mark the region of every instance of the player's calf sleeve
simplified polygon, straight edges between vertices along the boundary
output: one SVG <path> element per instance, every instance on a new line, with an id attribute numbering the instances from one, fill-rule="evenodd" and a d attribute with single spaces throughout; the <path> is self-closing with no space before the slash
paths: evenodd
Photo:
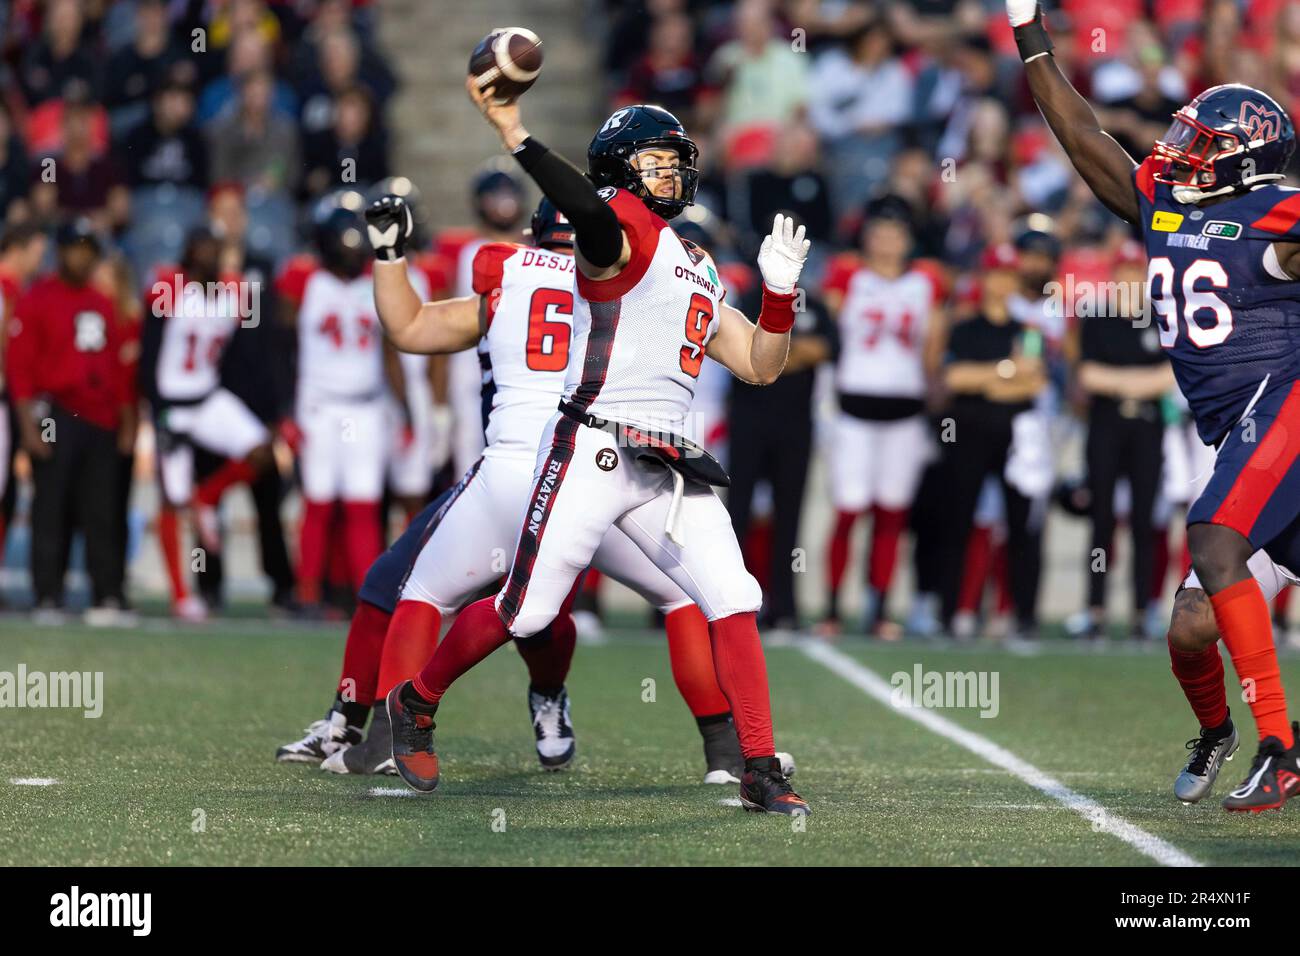
<path id="1" fill-rule="evenodd" d="M 719 684 L 715 665 L 708 621 L 698 606 L 691 604 L 666 614 L 665 622 L 672 674 L 676 685 L 692 714 L 697 718 L 722 716 L 730 712 L 730 705 Z"/>
<path id="2" fill-rule="evenodd" d="M 1202 728 L 1218 728 L 1227 720 L 1228 714 L 1222 659 L 1216 642 L 1198 652 L 1186 652 L 1169 645 L 1172 670 Z"/>
<path id="3" fill-rule="evenodd" d="M 833 594 L 838 592 L 848 563 L 851 533 L 858 516 L 857 512 L 837 511 L 836 518 L 828 550 L 828 586 Z"/>
<path id="4" fill-rule="evenodd" d="M 561 612 L 553 622 L 536 635 L 514 641 L 516 646 L 528 669 L 531 689 L 547 696 L 556 696 L 565 684 L 576 645 L 577 632 L 571 613 Z"/>
<path id="5" fill-rule="evenodd" d="M 163 505 L 158 513 L 157 531 L 166 571 L 171 588 L 173 602 L 177 603 L 188 597 L 188 588 L 186 584 L 180 557 L 180 526 L 178 512 L 169 506 Z"/>
<path id="6" fill-rule="evenodd" d="M 896 565 L 899 543 L 907 524 L 908 509 L 887 509 L 876 505 L 873 510 L 873 531 L 868 566 L 868 584 L 883 597 L 888 591 Z"/>
<path id="7" fill-rule="evenodd" d="M 301 519 L 298 566 L 300 599 L 306 604 L 319 604 L 321 593 L 321 583 L 324 573 L 327 555 L 326 544 L 332 512 L 332 503 L 305 500 Z"/>
<path id="8" fill-rule="evenodd" d="M 360 590 L 369 567 L 383 551 L 382 534 L 378 504 L 374 502 L 362 502 L 350 501 L 343 504 L 343 523 L 345 548 L 348 556 L 349 578 L 355 590 Z"/>
<path id="9" fill-rule="evenodd" d="M 256 476 L 256 469 L 245 459 L 239 460 L 227 460 L 212 474 L 199 483 L 194 495 L 196 502 L 204 505 L 215 506 L 229 487 L 238 483 L 250 483 Z"/>
<path id="10" fill-rule="evenodd" d="M 746 759 L 772 757 L 775 752 L 766 667 L 754 612 L 743 612 L 715 620 L 709 623 L 712 648 L 719 684 L 731 707 L 743 755 Z"/>
<path id="11" fill-rule="evenodd" d="M 417 675 L 436 650 L 441 626 L 441 615 L 437 607 L 421 601 L 403 600 L 398 603 L 382 640 L 377 673 L 376 697 L 385 696 L 392 687 Z"/>
<path id="12" fill-rule="evenodd" d="M 1243 688 L 1243 693 L 1255 719 L 1260 740 L 1270 736 L 1277 737 L 1288 749 L 1293 743 L 1273 635 L 1268 605 L 1256 581 L 1248 577 L 1210 596 L 1218 628 Z"/>
<path id="13" fill-rule="evenodd" d="M 348 632 L 338 688 L 339 697 L 345 702 L 351 701 L 363 707 L 370 707 L 381 692 L 378 687 L 381 658 L 385 643 L 385 637 L 392 615 L 380 608 L 364 601 L 358 601 Z M 384 687 L 381 693 L 386 693 L 388 687 Z"/>
<path id="14" fill-rule="evenodd" d="M 463 610 L 444 639 L 413 681 L 414 690 L 426 702 L 436 704 L 454 681 L 512 638 L 495 608 L 495 595 L 473 603 Z"/>

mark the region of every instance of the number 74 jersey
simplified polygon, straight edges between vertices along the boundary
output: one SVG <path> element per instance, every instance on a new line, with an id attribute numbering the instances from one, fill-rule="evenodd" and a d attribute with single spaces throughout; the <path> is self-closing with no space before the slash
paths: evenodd
<path id="1" fill-rule="evenodd" d="M 1300 191 L 1275 184 L 1261 185 L 1248 192 L 1202 206 L 1175 202 L 1170 185 L 1155 182 L 1150 158 L 1133 170 L 1148 258 L 1148 294 L 1151 313 L 1181 389 L 1194 416 L 1201 439 L 1208 444 L 1216 443 L 1263 393 L 1290 386 L 1300 375 L 1300 284 L 1285 274 L 1272 247 L 1275 242 L 1300 242 Z"/>

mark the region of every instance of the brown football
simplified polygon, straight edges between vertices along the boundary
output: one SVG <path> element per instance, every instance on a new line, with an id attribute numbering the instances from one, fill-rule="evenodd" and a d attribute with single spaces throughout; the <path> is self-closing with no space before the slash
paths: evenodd
<path id="1" fill-rule="evenodd" d="M 522 27 L 495 28 L 475 47 L 469 62 L 469 73 L 477 79 L 479 89 L 495 88 L 494 99 L 498 104 L 511 102 L 531 87 L 538 77 L 543 60 L 542 41 L 534 32 Z"/>

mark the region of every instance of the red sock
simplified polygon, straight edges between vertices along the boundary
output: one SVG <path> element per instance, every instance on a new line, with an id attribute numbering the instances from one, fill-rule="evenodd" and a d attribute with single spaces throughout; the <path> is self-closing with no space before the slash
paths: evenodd
<path id="1" fill-rule="evenodd" d="M 218 469 L 199 484 L 194 495 L 195 501 L 203 505 L 215 506 L 220 500 L 224 491 L 232 485 L 239 483 L 249 483 L 256 475 L 256 470 L 245 460 L 227 460 Z"/>
<path id="2" fill-rule="evenodd" d="M 391 618 L 389 613 L 376 606 L 359 600 L 348 631 L 338 691 L 344 698 L 365 706 L 371 706 L 377 698 L 377 687 L 381 656 L 385 645 L 385 637 Z"/>
<path id="3" fill-rule="evenodd" d="M 413 681 L 416 692 L 430 703 L 437 703 L 453 682 L 497 649 L 511 640 L 511 636 L 495 610 L 495 595 L 473 603 L 464 609 L 436 651 Z"/>
<path id="4" fill-rule="evenodd" d="M 1199 652 L 1185 652 L 1169 646 L 1173 673 L 1179 682 L 1192 709 L 1203 728 L 1215 728 L 1221 726 L 1228 716 L 1222 659 L 1216 642 Z"/>
<path id="5" fill-rule="evenodd" d="M 415 676 L 433 655 L 437 647 L 441 624 L 440 611 L 431 604 L 413 600 L 403 600 L 398 603 L 384 638 L 377 674 L 376 696 L 385 696 L 396 685 Z"/>
<path id="6" fill-rule="evenodd" d="M 1274 618 L 1280 622 L 1285 623 L 1287 618 L 1293 590 L 1289 587 L 1284 587 L 1275 597 L 1273 605 L 1273 612 Z"/>
<path id="7" fill-rule="evenodd" d="M 990 528 L 982 526 L 974 526 L 968 537 L 965 556 L 964 571 L 959 594 L 958 609 L 962 611 L 978 612 L 981 606 L 985 587 L 989 576 L 992 557 L 992 532 Z"/>
<path id="8" fill-rule="evenodd" d="M 561 612 L 551 624 L 533 637 L 514 642 L 528 669 L 531 688 L 554 693 L 564 686 L 570 667 L 576 644 L 576 627 L 570 613 Z"/>
<path id="9" fill-rule="evenodd" d="M 835 523 L 829 547 L 828 560 L 828 584 L 832 594 L 839 591 L 848 562 L 852 529 L 859 515 L 855 512 L 837 511 Z"/>
<path id="10" fill-rule="evenodd" d="M 1259 738 L 1276 737 L 1289 749 L 1293 744 L 1292 734 L 1287 715 L 1285 695 L 1281 680 L 1268 606 L 1254 578 L 1246 578 L 1210 596 L 1221 637 L 1229 652 L 1257 725 Z"/>
<path id="11" fill-rule="evenodd" d="M 775 752 L 766 667 L 754 611 L 735 614 L 710 622 L 709 627 L 713 653 L 719 684 L 730 704 L 744 756 L 748 758 L 772 757 Z"/>
<path id="12" fill-rule="evenodd" d="M 876 505 L 873 509 L 873 527 L 869 561 L 868 583 L 877 594 L 882 595 L 887 593 L 894 573 L 900 541 L 907 524 L 908 509 L 887 509 Z"/>
<path id="13" fill-rule="evenodd" d="M 182 568 L 180 553 L 180 534 L 179 519 L 176 510 L 164 504 L 159 511 L 157 526 L 157 532 L 166 570 L 171 587 L 173 603 L 177 603 L 187 598 L 189 593 Z"/>
<path id="14" fill-rule="evenodd" d="M 1150 598 L 1152 603 L 1158 603 L 1162 598 L 1170 561 L 1168 528 L 1154 528 L 1153 533 L 1154 538 L 1153 557 L 1153 563 Z"/>
<path id="15" fill-rule="evenodd" d="M 374 502 L 352 502 L 343 503 L 344 539 L 351 573 L 350 580 L 355 590 L 359 590 L 371 565 L 383 551 L 382 534 L 378 504 Z"/>
<path id="16" fill-rule="evenodd" d="M 299 576 L 299 597 L 302 602 L 309 605 L 319 603 L 321 596 L 321 585 L 326 563 L 326 545 L 332 513 L 332 502 L 319 502 L 304 499 L 303 511 L 301 520 L 298 568 Z"/>
<path id="17" fill-rule="evenodd" d="M 708 622 L 698 606 L 691 604 L 666 614 L 665 621 L 672 673 L 676 685 L 694 717 L 714 716 L 730 712 L 730 706 L 718 683 Z"/>

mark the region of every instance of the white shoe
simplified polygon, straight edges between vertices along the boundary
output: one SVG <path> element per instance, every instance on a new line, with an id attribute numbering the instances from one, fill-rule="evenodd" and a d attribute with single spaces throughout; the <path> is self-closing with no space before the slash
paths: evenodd
<path id="1" fill-rule="evenodd" d="M 31 619 L 33 624 L 42 627 L 56 627 L 64 625 L 67 621 L 69 615 L 61 608 L 53 605 L 37 607 L 32 611 Z"/>
<path id="2" fill-rule="evenodd" d="M 191 623 L 199 623 L 205 621 L 208 617 L 208 608 L 202 598 L 196 595 L 189 595 L 173 604 L 172 613 L 173 617 L 179 620 Z"/>
<path id="3" fill-rule="evenodd" d="M 345 715 L 332 709 L 327 717 L 312 723 L 307 729 L 302 739 L 282 746 L 276 750 L 276 761 L 281 762 L 296 762 L 320 764 L 335 753 L 359 743 L 362 739 L 362 729 L 347 725 Z"/>
<path id="4" fill-rule="evenodd" d="M 724 769 L 718 769 L 707 772 L 702 782 L 707 785 L 732 785 L 739 784 L 740 780 L 732 773 Z"/>
<path id="5" fill-rule="evenodd" d="M 122 608 L 119 602 L 114 599 L 108 599 L 100 605 L 87 608 L 83 615 L 83 621 L 88 626 L 98 628 L 126 628 L 136 626 L 138 622 L 138 616 L 133 612 Z"/>

